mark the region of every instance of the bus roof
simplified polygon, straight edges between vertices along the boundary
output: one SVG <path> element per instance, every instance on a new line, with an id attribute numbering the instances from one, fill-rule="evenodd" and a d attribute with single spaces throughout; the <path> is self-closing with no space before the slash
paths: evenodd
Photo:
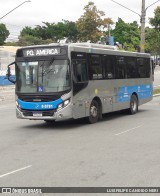
<path id="1" fill-rule="evenodd" d="M 127 55 L 136 56 L 144 56 L 149 58 L 150 56 L 150 54 L 148 53 L 132 52 L 123 50 L 119 50 L 117 46 L 113 46 L 100 44 L 84 42 L 80 43 L 55 43 L 43 45 L 35 45 L 23 47 L 17 50 L 31 49 L 38 48 L 51 48 L 52 46 L 56 47 L 60 46 L 58 47 L 66 46 L 72 50 L 76 49 L 76 51 L 80 50 L 82 53 L 84 48 L 84 52 L 90 51 L 90 53 L 94 53 L 94 51 L 103 51 L 103 52 L 107 51 L 107 55 L 108 54 L 112 55 L 110 54 L 124 55 L 129 56 Z"/>

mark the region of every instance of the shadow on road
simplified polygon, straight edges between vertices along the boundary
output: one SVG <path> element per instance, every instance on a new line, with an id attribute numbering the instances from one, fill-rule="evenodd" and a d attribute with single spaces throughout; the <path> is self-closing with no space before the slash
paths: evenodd
<path id="1" fill-rule="evenodd" d="M 50 130 L 64 131 L 71 130 L 77 128 L 85 128 L 85 129 L 90 126 L 91 127 L 95 126 L 103 124 L 101 123 L 106 123 L 112 121 L 114 122 L 116 119 L 127 118 L 127 116 L 130 118 L 134 118 L 134 116 L 140 115 L 142 115 L 140 114 L 148 111 L 146 110 L 141 109 L 136 115 L 131 115 L 125 114 L 119 111 L 118 112 L 114 112 L 106 114 L 103 115 L 103 119 L 95 124 L 88 124 L 84 118 L 82 119 L 71 120 L 55 122 L 47 123 L 43 121 L 29 121 L 33 124 L 26 125 L 21 127 L 23 129 L 28 129 L 34 130 L 32 129 L 44 130 L 45 128 L 45 131 Z"/>

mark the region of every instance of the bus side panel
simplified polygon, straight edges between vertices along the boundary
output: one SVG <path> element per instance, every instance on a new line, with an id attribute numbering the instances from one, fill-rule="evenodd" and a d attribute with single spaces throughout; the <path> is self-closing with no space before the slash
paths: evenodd
<path id="1" fill-rule="evenodd" d="M 112 112 L 113 108 L 113 102 L 114 90 L 112 86 L 112 80 L 93 80 L 89 82 L 89 84 L 88 89 L 90 98 L 90 102 L 94 99 L 98 98 L 101 102 L 102 108 L 102 113 L 105 113 Z M 87 115 L 89 115 L 88 113 Z"/>
<path id="2" fill-rule="evenodd" d="M 114 95 L 113 89 L 111 85 L 112 81 L 96 80 L 98 81 L 91 80 L 93 81 L 89 81 L 88 86 L 84 89 L 79 92 L 75 95 L 73 97 L 73 116 L 75 119 L 78 118 L 89 116 L 90 106 L 92 100 L 97 98 L 100 100 L 102 107 L 102 113 L 105 113 L 112 112 L 113 108 L 113 93 Z"/>
<path id="3" fill-rule="evenodd" d="M 85 87 L 87 88 L 83 89 L 79 92 L 73 96 L 73 118 L 75 119 L 82 118 L 86 116 L 86 108 L 87 102 L 89 99 L 89 95 L 87 89 L 89 88 Z"/>
<path id="4" fill-rule="evenodd" d="M 150 79 L 141 79 L 141 83 L 139 79 L 135 80 L 134 79 L 132 80 L 123 80 L 115 81 L 114 87 L 115 91 L 115 94 L 113 104 L 113 111 L 115 111 L 129 108 L 130 106 L 130 100 L 133 93 L 136 94 L 139 102 L 139 105 L 141 105 L 151 100 L 152 100 L 152 83 Z"/>

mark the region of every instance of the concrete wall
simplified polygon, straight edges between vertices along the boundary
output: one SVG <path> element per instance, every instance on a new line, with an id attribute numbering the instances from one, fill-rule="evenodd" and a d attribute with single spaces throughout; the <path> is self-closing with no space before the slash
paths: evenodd
<path id="1" fill-rule="evenodd" d="M 0 76 L 0 86 L 13 85 L 13 83 L 11 83 L 7 78 L 6 80 L 6 76 Z M 14 75 L 13 77 L 15 77 Z"/>

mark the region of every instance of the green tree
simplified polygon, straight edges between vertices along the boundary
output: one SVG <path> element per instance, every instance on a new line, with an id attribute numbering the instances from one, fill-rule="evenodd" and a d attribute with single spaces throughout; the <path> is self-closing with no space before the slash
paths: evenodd
<path id="1" fill-rule="evenodd" d="M 126 23 L 120 18 L 118 18 L 118 22 L 116 22 L 115 29 L 111 31 L 111 32 L 115 39 L 115 42 L 118 42 L 122 44 L 124 49 L 126 50 L 133 51 L 137 51 L 138 47 L 139 47 L 140 39 L 140 30 L 136 21 L 135 21 L 131 23 Z"/>
<path id="2" fill-rule="evenodd" d="M 20 36 L 18 41 L 17 44 L 17 45 L 22 46 L 39 45 L 42 44 L 48 44 L 52 42 L 52 40 L 47 39 L 45 40 L 41 40 L 43 39 L 30 35 L 23 35 L 25 36 Z"/>
<path id="3" fill-rule="evenodd" d="M 111 25 L 115 24 L 114 23 L 111 18 L 105 18 L 102 23 L 102 25 L 103 29 L 107 28 L 107 35 L 111 36 L 110 35 Z"/>
<path id="4" fill-rule="evenodd" d="M 20 33 L 20 37 L 18 37 L 23 39 L 23 37 L 29 36 L 37 38 L 44 40 L 45 40 L 49 38 L 46 36 L 46 27 L 42 26 L 42 27 L 39 25 L 38 25 L 34 28 L 33 28 L 26 26 L 25 29 L 24 27 Z"/>
<path id="5" fill-rule="evenodd" d="M 154 11 L 154 17 L 149 19 L 149 21 L 151 25 L 154 28 L 150 30 L 148 30 L 146 37 L 146 44 L 147 50 L 151 53 L 155 55 L 160 55 L 160 6 L 158 6 Z"/>
<path id="6" fill-rule="evenodd" d="M 155 43 L 155 33 L 156 33 L 154 29 L 152 28 L 147 27 L 145 30 L 145 52 L 153 54 L 157 53 L 156 52 L 156 48 L 154 47 Z"/>
<path id="7" fill-rule="evenodd" d="M 6 24 L 2 24 L 1 22 L 0 27 L 0 45 L 3 45 L 5 41 L 9 35 L 10 34 L 5 25 Z"/>
<path id="8" fill-rule="evenodd" d="M 43 24 L 42 26 L 38 25 L 34 28 L 29 27 L 25 27 L 21 32 L 20 35 L 19 40 L 21 44 L 28 43 L 30 46 L 32 41 L 34 42 L 31 44 L 40 43 L 56 42 L 60 39 L 62 39 L 65 37 L 69 38 L 70 40 L 75 41 L 77 40 L 77 30 L 75 22 L 64 20 L 62 22 L 54 23 L 43 22 Z"/>
<path id="9" fill-rule="evenodd" d="M 74 41 L 75 40 L 77 39 L 77 30 L 75 22 L 64 20 L 61 21 L 63 22 L 58 22 L 57 24 L 53 23 L 43 23 L 47 26 L 46 27 L 42 27 L 45 29 L 46 37 L 52 39 L 56 41 L 60 39 L 64 39 L 62 38 L 66 37 Z M 43 36 L 42 37 L 43 39 Z"/>
<path id="10" fill-rule="evenodd" d="M 154 18 L 150 18 L 149 20 L 151 25 L 154 27 L 157 32 L 160 32 L 160 6 L 158 6 L 154 11 Z"/>
<path id="11" fill-rule="evenodd" d="M 24 37 L 22 36 L 28 35 L 35 36 L 35 29 L 33 29 L 30 27 L 26 26 L 25 29 L 24 27 L 20 33 L 20 36 Z"/>
<path id="12" fill-rule="evenodd" d="M 103 11 L 99 11 L 96 6 L 95 6 L 93 2 L 89 2 L 84 8 L 84 14 L 80 17 L 76 23 L 78 32 L 78 37 L 79 41 L 86 41 L 90 40 L 92 42 L 97 42 L 99 39 L 102 34 L 103 36 L 103 32 L 102 28 L 105 28 L 109 23 L 113 24 L 113 22 L 111 19 L 110 21 L 106 19 L 102 19 L 105 15 Z"/>
<path id="13" fill-rule="evenodd" d="M 77 28 L 76 23 L 71 21 L 65 20 L 63 20 L 65 25 L 66 25 L 65 34 L 64 38 L 65 37 L 66 37 L 73 41 L 74 42 L 78 41 L 77 40 L 78 31 Z"/>

